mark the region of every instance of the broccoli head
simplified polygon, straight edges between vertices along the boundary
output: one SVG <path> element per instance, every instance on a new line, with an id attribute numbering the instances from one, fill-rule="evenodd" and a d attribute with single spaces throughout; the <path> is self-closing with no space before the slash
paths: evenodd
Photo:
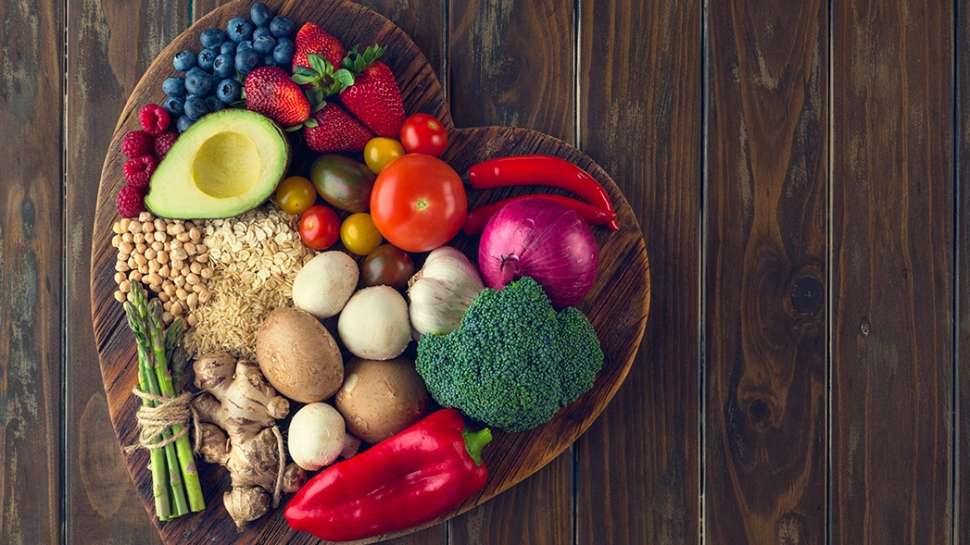
<path id="1" fill-rule="evenodd" d="M 557 313 L 539 284 L 530 278 L 522 278 L 499 290 L 484 289 L 468 308 L 457 330 L 445 335 L 423 335 L 419 342 L 416 366 L 434 399 L 443 406 L 458 408 L 470 417 L 492 426 L 511 431 L 521 431 L 533 428 L 550 420 L 561 406 L 572 402 L 591 387 L 602 364 L 604 357 L 594 330 L 582 313 L 574 308 L 567 308 Z"/>

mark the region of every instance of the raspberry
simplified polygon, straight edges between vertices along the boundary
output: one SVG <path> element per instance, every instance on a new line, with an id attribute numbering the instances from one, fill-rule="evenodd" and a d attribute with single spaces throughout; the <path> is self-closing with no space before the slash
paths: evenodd
<path id="1" fill-rule="evenodd" d="M 130 159 L 124 164 L 123 169 L 126 181 L 131 185 L 138 187 L 144 187 L 148 185 L 150 177 L 157 165 L 157 161 L 153 155 L 145 155 Z"/>
<path id="2" fill-rule="evenodd" d="M 116 206 L 118 214 L 123 217 L 130 218 L 136 217 L 141 212 L 145 210 L 144 203 L 145 190 L 142 188 L 126 184 L 121 187 L 116 195 Z"/>
<path id="3" fill-rule="evenodd" d="M 169 131 L 158 136 L 155 140 L 154 147 L 156 156 L 160 159 L 163 159 L 178 137 L 177 133 Z"/>
<path id="4" fill-rule="evenodd" d="M 150 103 L 143 106 L 139 113 L 139 122 L 144 131 L 156 137 L 166 131 L 170 124 L 171 119 L 169 113 L 162 107 L 156 104 Z"/>
<path id="5" fill-rule="evenodd" d="M 121 145 L 121 151 L 130 158 L 153 154 L 154 140 L 152 135 L 144 131 L 129 131 L 123 138 Z"/>

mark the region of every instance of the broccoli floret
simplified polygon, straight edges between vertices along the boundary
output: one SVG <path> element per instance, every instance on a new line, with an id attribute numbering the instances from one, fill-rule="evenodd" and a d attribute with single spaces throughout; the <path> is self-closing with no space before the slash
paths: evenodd
<path id="1" fill-rule="evenodd" d="M 549 421 L 561 406 L 574 400 L 591 387 L 603 361 L 603 355 L 593 328 L 579 310 L 569 308 L 557 313 L 539 284 L 530 278 L 523 278 L 498 291 L 485 288 L 468 308 L 458 329 L 444 336 L 426 335 L 419 340 L 416 367 L 436 401 L 442 405 L 459 409 L 472 418 L 508 431 L 520 431 L 530 429 Z"/>

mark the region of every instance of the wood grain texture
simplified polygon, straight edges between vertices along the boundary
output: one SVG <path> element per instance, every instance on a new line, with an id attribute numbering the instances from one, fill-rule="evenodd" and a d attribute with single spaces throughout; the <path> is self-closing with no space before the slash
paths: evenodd
<path id="1" fill-rule="evenodd" d="M 958 380 L 956 421 L 952 424 L 957 439 L 957 480 L 953 484 L 956 490 L 956 502 L 953 515 L 956 522 L 953 539 L 954 543 L 970 543 L 970 0 L 960 0 L 957 4 L 958 18 L 956 32 L 957 79 L 956 84 L 957 100 L 956 122 L 957 134 L 957 208 L 955 212 L 957 242 L 955 246 L 957 250 L 956 293 L 958 308 L 957 350 L 955 354 L 955 370 Z"/>
<path id="2" fill-rule="evenodd" d="M 453 92 L 451 96 L 452 114 L 459 126 L 480 125 L 508 125 L 534 128 L 574 143 L 574 18 L 571 0 L 518 1 L 514 0 L 463 0 L 450 3 L 448 35 Z M 557 545 L 572 542 L 573 459 L 571 449 L 527 480 L 493 502 L 451 521 L 449 530 L 451 541 L 464 545 L 511 545 L 525 542 L 535 545 Z"/>
<path id="3" fill-rule="evenodd" d="M 642 348 L 626 382 L 604 413 L 576 443 L 576 543 L 623 545 L 694 545 L 700 542 L 699 507 L 699 414 L 698 375 L 700 159 L 701 97 L 700 3 L 695 1 L 643 2 L 635 0 L 582 1 L 580 48 L 580 147 L 612 173 L 640 220 L 651 257 L 652 310 Z"/>
<path id="4" fill-rule="evenodd" d="M 63 91 L 61 79 L 47 74 L 61 75 L 64 14 L 61 4 L 12 1 L 0 4 L 3 44 L 0 48 L 0 134 L 4 134 L 0 154 L 3 174 L 0 180 L 0 304 L 0 468 L 0 543 L 14 545 L 56 543 L 61 539 L 60 470 L 61 381 L 62 225 L 62 135 L 58 105 Z"/>
<path id="5" fill-rule="evenodd" d="M 545 426 L 524 434 L 499 434 L 485 456 L 492 476 L 484 491 L 458 510 L 466 510 L 489 499 L 528 476 L 560 454 L 589 426 L 618 388 L 629 369 L 643 332 L 649 300 L 649 276 L 644 243 L 635 215 L 607 173 L 581 152 L 546 134 L 520 129 L 490 127 L 455 130 L 446 158 L 460 173 L 473 163 L 494 155 L 541 152 L 562 156 L 590 171 L 610 192 L 623 228 L 616 233 L 599 232 L 601 272 L 583 307 L 601 337 L 607 360 L 594 388 Z M 379 41 L 389 49 L 387 60 L 399 80 L 406 109 L 432 112 L 449 126 L 453 123 L 430 65 L 404 33 L 374 12 L 342 0 L 311 3 L 283 2 L 281 10 L 297 20 L 317 20 L 347 43 Z M 133 342 L 123 323 L 120 306 L 111 301 L 113 252 L 107 237 L 94 236 L 92 252 L 92 292 L 95 329 L 110 415 L 123 443 L 134 439 L 134 411 L 137 404 L 130 395 L 136 372 Z M 202 474 L 209 507 L 207 514 L 166 523 L 162 528 L 163 542 L 186 544 L 207 542 L 215 536 L 237 543 L 313 543 L 307 536 L 293 536 L 278 512 L 253 524 L 249 532 L 237 535 L 217 498 L 227 479 L 223 471 L 207 467 Z M 168 60 L 172 54 L 194 41 L 202 28 L 223 23 L 246 4 L 240 1 L 208 15 L 164 49 L 133 92 L 121 116 L 111 145 L 116 145 L 123 132 L 134 125 L 133 109 L 146 101 L 159 99 L 159 82 L 169 74 Z M 107 233 L 114 216 L 112 197 L 120 181 L 121 159 L 114 154 L 108 155 L 102 173 L 94 233 Z M 146 506 L 151 500 L 145 452 L 138 452 L 126 460 Z M 507 197 L 506 190 L 471 196 L 473 203 Z M 470 247 L 474 241 L 458 240 L 459 247 Z"/>
<path id="6" fill-rule="evenodd" d="M 116 115 L 148 64 L 166 44 L 187 26 L 187 1 L 124 2 L 84 0 L 68 4 L 68 19 L 80 23 L 68 25 L 67 44 L 68 58 L 67 77 L 72 83 L 67 89 L 67 171 L 71 174 L 64 201 L 67 232 L 73 234 L 66 242 L 66 285 L 69 296 L 65 304 L 68 317 L 91 315 L 89 251 L 102 156 L 107 151 L 115 126 Z M 86 320 L 67 320 L 65 332 L 67 359 L 66 379 L 71 386 L 66 390 L 65 492 L 67 509 L 65 531 L 68 543 L 95 543 L 107 545 L 137 543 L 146 545 L 159 542 L 158 534 L 145 514 L 125 468 L 123 457 L 110 423 L 91 327 Z"/>
<path id="7" fill-rule="evenodd" d="M 709 15 L 710 35 L 706 279 L 706 369 L 705 536 L 711 543 L 824 545 L 825 541 L 826 466 L 825 317 L 827 166 L 827 2 L 816 0 L 794 4 L 784 1 L 711 3 Z"/>
<path id="8" fill-rule="evenodd" d="M 953 5 L 948 2 L 876 2 L 855 0 L 834 3 L 833 75 L 833 152 L 832 240 L 834 317 L 832 347 L 832 543 L 853 545 L 950 544 L 953 513 L 951 471 L 952 344 L 953 188 L 952 179 Z"/>

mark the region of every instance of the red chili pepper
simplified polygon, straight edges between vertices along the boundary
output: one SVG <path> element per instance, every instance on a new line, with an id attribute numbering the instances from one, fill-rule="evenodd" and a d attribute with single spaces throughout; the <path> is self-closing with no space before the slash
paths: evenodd
<path id="1" fill-rule="evenodd" d="M 488 473 L 480 457 L 482 448 L 492 439 L 488 428 L 475 432 L 465 431 L 463 417 L 454 409 L 440 409 L 408 428 L 349 459 L 327 468 L 304 485 L 286 507 L 284 515 L 290 526 L 296 530 L 308 532 L 323 540 L 340 541 L 359 539 L 412 527 L 446 514 L 484 487 Z"/>
<path id="2" fill-rule="evenodd" d="M 592 205 L 614 215 L 614 219 L 608 225 L 613 231 L 618 229 L 615 219 L 615 214 L 609 196 L 603 188 L 589 173 L 570 162 L 557 157 L 542 155 L 504 157 L 485 161 L 472 166 L 467 173 L 471 186 L 477 189 L 486 189 L 522 185 L 546 185 L 567 190 L 580 196 Z"/>
<path id="3" fill-rule="evenodd" d="M 546 200 L 558 203 L 577 212 L 587 223 L 603 225 L 616 221 L 615 213 L 603 210 L 592 205 L 571 198 L 553 194 L 530 194 L 505 199 L 475 209 L 469 213 L 463 226 L 464 234 L 471 235 L 480 233 L 488 222 L 501 208 L 510 203 L 525 200 Z"/>

